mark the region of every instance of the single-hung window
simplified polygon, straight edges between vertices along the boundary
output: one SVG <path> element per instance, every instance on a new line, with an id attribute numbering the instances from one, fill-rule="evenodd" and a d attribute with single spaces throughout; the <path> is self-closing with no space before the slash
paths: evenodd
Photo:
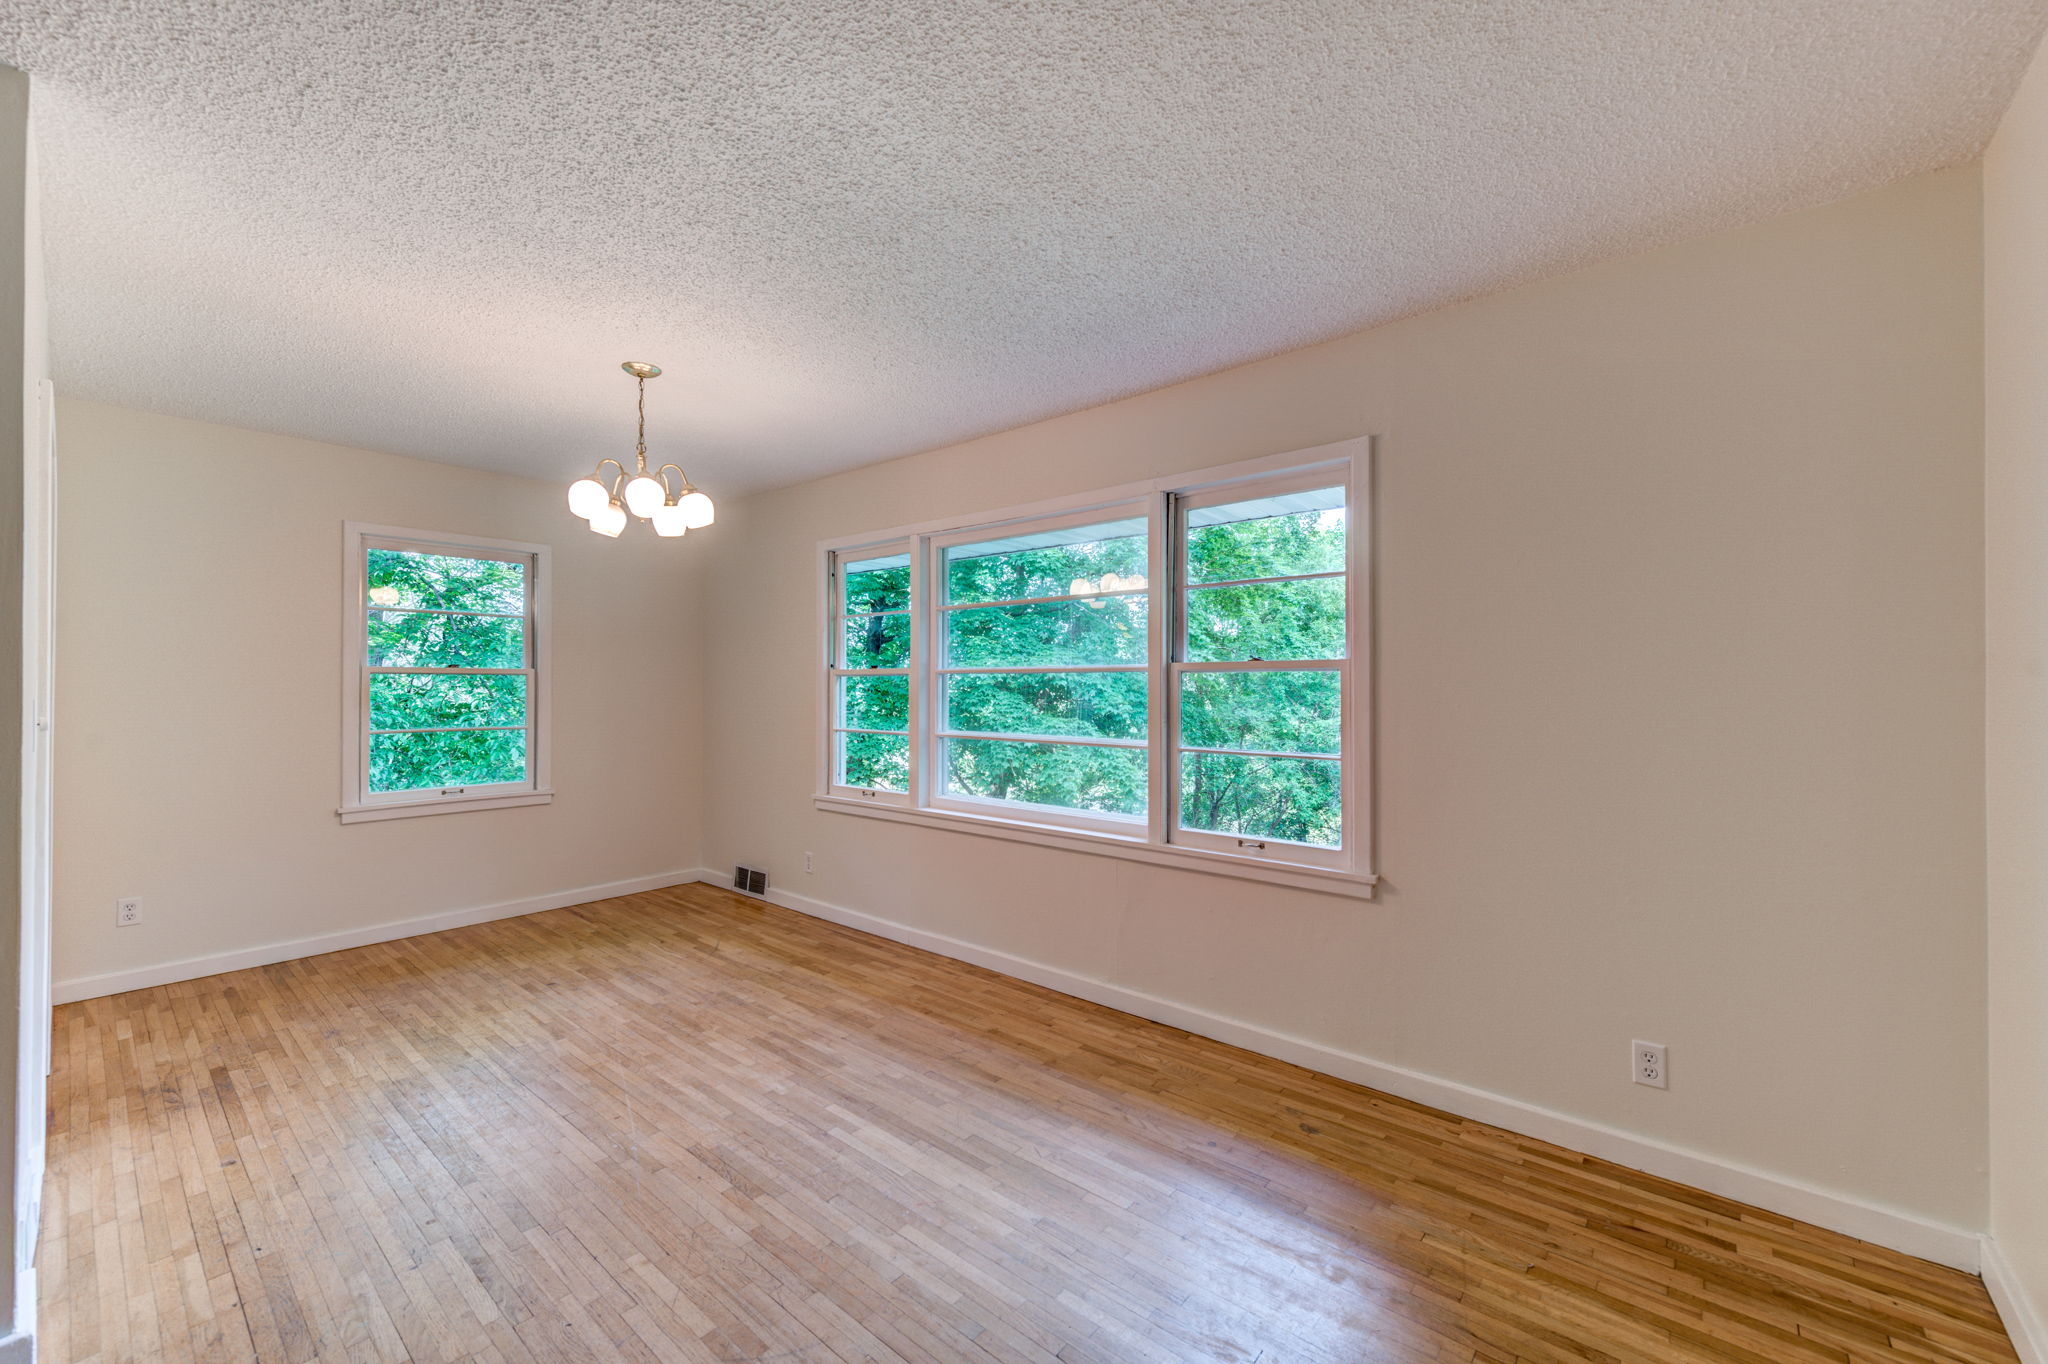
<path id="1" fill-rule="evenodd" d="M 343 822 L 547 801 L 544 618 L 546 549 L 541 546 L 352 524 L 347 529 Z"/>

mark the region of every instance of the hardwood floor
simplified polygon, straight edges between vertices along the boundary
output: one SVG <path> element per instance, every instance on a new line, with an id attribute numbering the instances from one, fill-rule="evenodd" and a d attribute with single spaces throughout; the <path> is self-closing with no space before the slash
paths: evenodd
<path id="1" fill-rule="evenodd" d="M 2014 1361 L 1979 1281 L 1877 1247 L 722 891 L 693 885 L 61 1007 L 42 1274 L 42 1358 L 60 1364 L 94 1361 L 965 1361 L 1360 1364 L 1370 1361 Z"/>

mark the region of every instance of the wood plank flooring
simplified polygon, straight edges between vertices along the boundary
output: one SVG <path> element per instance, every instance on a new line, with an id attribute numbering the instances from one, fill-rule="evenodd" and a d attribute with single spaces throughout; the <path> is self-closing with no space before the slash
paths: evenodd
<path id="1" fill-rule="evenodd" d="M 42 1358 L 55 1364 L 125 1361 L 663 1361 L 1350 1364 L 1385 1361 L 1746 1361 L 1750 1364 L 2014 1361 L 1985 1293 L 1974 1277 L 712 888 L 692 885 L 67 1006 L 58 1011 L 42 1284 Z"/>

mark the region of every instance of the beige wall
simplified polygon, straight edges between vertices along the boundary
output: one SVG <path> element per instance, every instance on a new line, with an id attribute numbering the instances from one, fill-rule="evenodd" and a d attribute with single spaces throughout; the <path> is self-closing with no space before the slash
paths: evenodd
<path id="1" fill-rule="evenodd" d="M 1985 160 L 1985 298 L 1987 711 L 1986 715 L 1989 929 L 1991 1230 L 2011 1271 L 2007 1281 L 2028 1303 L 2007 1304 L 2007 1318 L 2048 1310 L 2048 62 L 2036 61 Z"/>
<path id="2" fill-rule="evenodd" d="M 55 974 L 60 982 L 690 868 L 698 861 L 696 546 L 635 535 L 604 541 L 569 516 L 553 484 L 85 403 L 63 402 L 57 415 L 62 485 L 59 544 Z M 553 545 L 555 802 L 542 806 L 341 825 L 334 814 L 339 797 L 341 526 L 349 519 Z M 116 929 L 114 899 L 143 897 L 144 922 Z"/>
<path id="3" fill-rule="evenodd" d="M 708 861 L 758 861 L 788 890 L 1970 1230 L 1985 1213 L 1979 177 L 1969 168 L 1918 178 L 1856 200 L 1609 264 L 1083 413 L 752 498 L 722 520 L 710 599 Z M 815 541 L 1362 435 L 1379 435 L 1380 900 L 1372 904 L 813 810 Z M 1641 1036 L 1672 1048 L 1668 1093 L 1627 1083 L 1628 1044 Z"/>

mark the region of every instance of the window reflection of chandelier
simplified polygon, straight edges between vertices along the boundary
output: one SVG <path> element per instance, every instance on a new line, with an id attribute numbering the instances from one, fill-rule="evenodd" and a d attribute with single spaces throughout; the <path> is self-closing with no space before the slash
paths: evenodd
<path id="1" fill-rule="evenodd" d="M 1122 576 L 1112 572 L 1103 574 L 1099 579 L 1075 578 L 1069 584 L 1069 594 L 1075 597 L 1089 597 L 1101 594 L 1128 592 L 1145 589 L 1147 582 L 1143 575 Z M 1106 604 L 1100 600 L 1087 602 L 1089 606 L 1099 608 Z"/>
<path id="2" fill-rule="evenodd" d="M 639 388 L 639 422 L 635 472 L 630 476 L 620 461 L 609 458 L 599 461 L 591 476 L 572 482 L 567 495 L 569 510 L 588 521 L 593 532 L 615 538 L 623 531 L 630 516 L 650 522 L 659 537 L 680 537 L 688 530 L 712 525 L 715 505 L 707 495 L 693 487 L 681 467 L 670 462 L 649 473 L 645 441 L 645 381 L 662 373 L 658 365 L 628 360 L 620 368 L 635 377 Z M 606 464 L 618 471 L 607 481 L 604 472 Z M 672 491 L 666 475 L 673 469 L 676 486 Z"/>

